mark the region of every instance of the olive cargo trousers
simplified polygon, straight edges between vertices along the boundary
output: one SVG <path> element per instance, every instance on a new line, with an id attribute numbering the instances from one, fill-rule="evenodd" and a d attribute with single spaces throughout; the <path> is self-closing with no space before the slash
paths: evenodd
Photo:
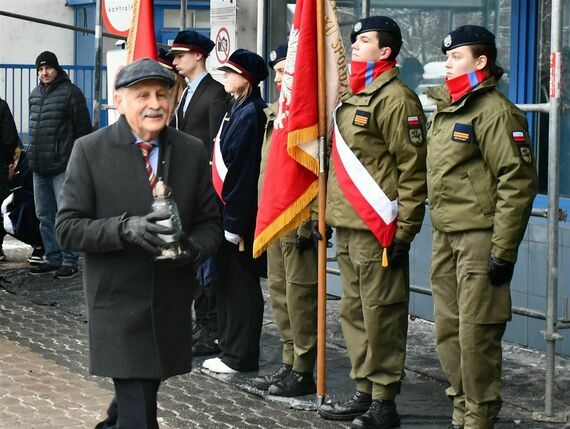
<path id="1" fill-rule="evenodd" d="M 453 422 L 467 429 L 493 429 L 502 402 L 500 394 L 501 390 L 502 353 L 501 342 L 507 322 L 511 317 L 511 302 L 509 284 L 492 287 L 488 275 L 488 260 L 491 249 L 492 230 L 482 230 L 448 233 L 434 230 L 431 272 L 431 279 L 435 308 L 435 321 L 437 352 L 443 369 L 451 386 L 445 391 L 453 401 Z"/>

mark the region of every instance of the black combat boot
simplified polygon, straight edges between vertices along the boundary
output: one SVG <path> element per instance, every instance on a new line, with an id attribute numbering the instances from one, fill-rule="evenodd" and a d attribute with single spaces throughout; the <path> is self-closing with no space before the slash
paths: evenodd
<path id="1" fill-rule="evenodd" d="M 400 418 L 396 410 L 396 406 L 394 401 L 384 400 L 373 400 L 369 410 L 364 414 L 354 419 L 351 425 L 351 429 L 387 429 L 398 428 L 400 425 Z"/>
<path id="2" fill-rule="evenodd" d="M 205 328 L 199 329 L 197 338 L 194 341 L 192 345 L 192 356 L 206 356 L 215 355 L 221 352 L 220 351 L 218 341 L 216 337 L 213 332 L 204 327 Z"/>
<path id="3" fill-rule="evenodd" d="M 369 408 L 372 401 L 371 394 L 361 392 L 357 391 L 349 400 L 342 402 L 327 403 L 322 405 L 318 410 L 319 415 L 325 419 L 338 421 L 345 420 L 351 420 L 365 413 Z"/>
<path id="4" fill-rule="evenodd" d="M 272 385 L 282 380 L 290 373 L 292 369 L 292 365 L 287 364 L 283 363 L 277 370 L 270 374 L 262 376 L 255 377 L 252 382 L 255 387 L 261 390 L 266 390 Z"/>
<path id="5" fill-rule="evenodd" d="M 287 397 L 295 397 L 316 393 L 316 387 L 312 373 L 302 373 L 292 370 L 284 379 L 270 386 L 268 392 L 270 395 Z"/>

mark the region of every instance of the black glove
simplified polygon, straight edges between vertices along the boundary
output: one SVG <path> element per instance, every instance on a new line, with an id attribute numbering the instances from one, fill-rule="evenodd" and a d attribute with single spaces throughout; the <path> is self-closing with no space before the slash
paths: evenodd
<path id="1" fill-rule="evenodd" d="M 322 240 L 323 238 L 318 229 L 318 220 L 311 220 L 310 228 L 311 230 L 311 235 L 314 242 L 314 248 L 317 249 L 318 247 L 318 241 Z M 325 225 L 327 243 L 326 248 L 332 248 L 332 242 L 329 240 L 332 238 L 333 230 L 329 225 Z"/>
<path id="2" fill-rule="evenodd" d="M 394 239 L 391 245 L 387 248 L 389 268 L 397 269 L 404 261 L 408 259 L 410 247 L 410 243 L 398 239 Z"/>
<path id="3" fill-rule="evenodd" d="M 155 222 L 168 219 L 171 215 L 166 212 L 155 212 L 142 216 L 134 216 L 126 218 L 120 223 L 119 232 L 122 239 L 126 242 L 139 246 L 156 257 L 161 254 L 161 247 L 166 243 L 157 235 L 160 234 L 170 235 L 174 233 L 173 228 L 160 225 Z"/>
<path id="4" fill-rule="evenodd" d="M 314 244 L 312 236 L 309 237 L 297 236 L 295 246 L 299 253 L 300 254 L 301 254 L 305 251 L 310 249 L 314 249 Z"/>
<path id="5" fill-rule="evenodd" d="M 182 249 L 182 253 L 178 256 L 174 258 L 159 259 L 159 263 L 175 267 L 184 268 L 191 268 L 196 271 L 197 271 L 199 265 L 200 257 L 200 253 L 198 249 L 195 245 L 193 239 L 190 237 L 183 237 L 181 240 Z"/>
<path id="6" fill-rule="evenodd" d="M 491 254 L 489 257 L 489 273 L 490 281 L 493 286 L 500 286 L 511 281 L 514 271 L 514 263 L 498 258 Z"/>

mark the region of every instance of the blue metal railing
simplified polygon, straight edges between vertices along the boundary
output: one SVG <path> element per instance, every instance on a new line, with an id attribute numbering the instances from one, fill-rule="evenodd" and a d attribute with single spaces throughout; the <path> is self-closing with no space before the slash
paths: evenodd
<path id="1" fill-rule="evenodd" d="M 29 94 L 38 85 L 38 80 L 35 65 L 21 64 L 0 64 L 0 98 L 4 99 L 10 107 L 23 144 L 27 146 L 29 142 L 28 125 L 29 110 L 28 101 Z M 61 66 L 68 74 L 72 82 L 80 88 L 85 96 L 87 104 L 91 117 L 93 117 L 93 92 L 94 70 L 93 66 L 67 65 Z M 102 84 L 100 98 L 103 105 L 107 102 L 107 90 L 106 67 L 102 67 L 101 82 Z M 107 111 L 101 110 L 101 126 L 107 125 Z"/>

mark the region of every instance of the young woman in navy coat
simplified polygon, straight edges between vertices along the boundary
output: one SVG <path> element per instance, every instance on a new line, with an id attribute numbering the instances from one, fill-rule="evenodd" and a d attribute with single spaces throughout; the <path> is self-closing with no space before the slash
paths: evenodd
<path id="1" fill-rule="evenodd" d="M 227 62 L 220 70 L 224 71 L 225 91 L 233 95 L 234 101 L 222 122 L 213 155 L 214 183 L 222 209 L 222 217 L 225 240 L 222 246 L 220 266 L 221 281 L 218 292 L 218 331 L 221 353 L 218 357 L 206 360 L 203 365 L 208 370 L 219 373 L 231 373 L 258 369 L 259 347 L 264 305 L 260 285 L 260 269 L 264 262 L 251 258 L 257 208 L 257 188 L 266 116 L 264 112 L 266 105 L 261 96 L 258 84 L 269 75 L 263 58 L 254 53 L 240 48 L 232 54 Z M 225 177 L 216 182 L 219 171 L 225 171 Z"/>

